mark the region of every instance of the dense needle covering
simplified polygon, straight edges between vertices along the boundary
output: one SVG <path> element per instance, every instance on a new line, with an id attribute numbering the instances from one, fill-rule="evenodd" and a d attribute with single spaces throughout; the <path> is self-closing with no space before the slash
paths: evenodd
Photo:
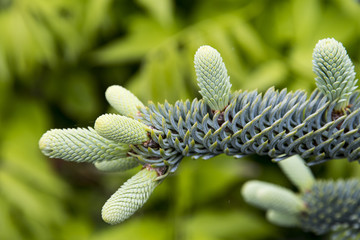
<path id="1" fill-rule="evenodd" d="M 355 91 L 356 85 L 354 68 L 343 46 L 334 39 L 324 39 L 317 44 L 314 51 L 314 71 L 318 77 L 316 81 L 318 88 L 309 95 L 303 91 L 289 92 L 285 89 L 280 91 L 271 88 L 264 93 L 253 91 L 230 91 L 231 85 L 224 62 L 218 51 L 209 46 L 200 47 L 196 53 L 194 62 L 202 99 L 179 101 L 173 105 L 166 102 L 158 105 L 151 103 L 145 106 L 130 92 L 119 86 L 111 86 L 106 92 L 106 100 L 121 114 L 104 114 L 96 120 L 94 128 L 80 129 L 51 130 L 44 134 L 39 142 L 40 148 L 45 155 L 54 158 L 61 158 L 68 161 L 91 162 L 100 170 L 109 171 L 122 171 L 141 165 L 141 171 L 126 182 L 110 199 L 103 208 L 102 216 L 105 221 L 111 224 L 120 223 L 129 217 L 146 202 L 152 192 L 169 174 L 175 171 L 185 156 L 207 159 L 222 153 L 239 158 L 248 154 L 266 155 L 278 161 L 294 156 L 299 156 L 307 161 L 308 165 L 322 163 L 332 159 L 346 158 L 350 161 L 360 161 L 360 107 L 359 92 Z M 292 174 L 288 167 L 279 163 L 301 192 L 300 195 L 274 185 L 257 182 L 246 184 L 243 191 L 246 201 L 268 210 L 267 217 L 273 223 L 284 226 L 299 226 L 308 231 L 323 234 L 340 227 L 345 235 L 350 228 L 352 237 L 358 234 L 356 223 L 351 222 L 354 217 L 344 213 L 339 217 L 326 218 L 327 226 L 322 225 L 323 209 L 333 209 L 332 202 L 325 199 L 326 194 L 331 194 L 322 189 L 334 189 L 330 199 L 338 199 L 338 203 L 355 202 L 351 207 L 357 212 L 359 185 L 351 182 L 330 182 L 321 183 L 315 180 L 309 170 L 303 170 L 302 174 Z M 344 189 L 355 188 L 351 194 L 345 194 L 340 186 Z M 316 218 L 319 224 L 310 223 Z M 279 200 L 276 196 L 283 196 Z"/>

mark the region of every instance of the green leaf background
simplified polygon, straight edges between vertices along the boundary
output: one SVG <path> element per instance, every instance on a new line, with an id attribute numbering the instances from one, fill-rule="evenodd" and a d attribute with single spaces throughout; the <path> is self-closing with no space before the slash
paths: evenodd
<path id="1" fill-rule="evenodd" d="M 304 89 L 309 92 L 315 88 L 314 75 L 312 71 L 312 50 L 319 39 L 333 37 L 344 44 L 354 64 L 356 72 L 360 72 L 360 4 L 354 0 L 282 0 L 278 1 L 260 0 L 160 0 L 75 0 L 0 0 L 0 239 L 71 239 L 157 239 L 197 240 L 238 239 L 320 239 L 310 233 L 304 233 L 297 229 L 281 229 L 265 221 L 265 213 L 245 204 L 240 195 L 241 184 L 250 179 L 260 179 L 293 188 L 277 166 L 269 158 L 252 156 L 241 159 L 220 156 L 206 161 L 184 158 L 177 172 L 158 187 L 144 207 L 128 220 L 116 226 L 109 226 L 101 220 L 101 207 L 114 191 L 125 181 L 138 171 L 137 169 L 124 173 L 101 173 L 91 165 L 70 163 L 55 159 L 46 159 L 38 149 L 38 139 L 49 128 L 92 127 L 97 116 L 111 110 L 105 100 L 104 93 L 109 85 L 118 84 L 128 88 L 144 102 L 150 101 L 159 102 L 199 97 L 193 64 L 193 56 L 199 46 L 207 44 L 212 46 L 220 52 L 227 67 L 233 89 L 256 89 L 263 91 L 272 86 L 293 90 Z M 343 178 L 360 176 L 359 163 L 349 163 L 345 160 L 335 160 L 312 168 L 317 178 Z"/>

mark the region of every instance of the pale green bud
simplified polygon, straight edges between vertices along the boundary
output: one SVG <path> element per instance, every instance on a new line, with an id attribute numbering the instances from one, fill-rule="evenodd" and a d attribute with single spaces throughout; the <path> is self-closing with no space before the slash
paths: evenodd
<path id="1" fill-rule="evenodd" d="M 227 75 L 227 70 L 221 56 L 217 50 L 209 46 L 201 46 L 197 51 L 195 55 L 194 61 L 198 84 L 200 88 L 200 92 L 205 102 L 209 105 L 212 110 L 217 110 L 221 111 L 228 105 L 229 101 L 230 91 L 231 85 L 228 74 Z"/>
<path id="2" fill-rule="evenodd" d="M 284 227 L 295 227 L 299 225 L 299 220 L 297 216 L 298 215 L 290 214 L 273 210 L 268 210 L 266 214 L 268 221 L 276 225 Z"/>
<path id="3" fill-rule="evenodd" d="M 87 129 L 81 128 L 75 129 L 55 129 L 47 131 L 41 138 L 39 142 L 39 147 L 43 154 L 51 158 L 58 158 L 69 161 L 82 162 L 110 161 L 118 158 L 126 157 L 129 150 L 129 146 L 124 144 L 119 144 L 105 138 L 96 133 L 95 129 L 89 128 Z"/>
<path id="4" fill-rule="evenodd" d="M 133 157 L 123 157 L 125 158 L 121 158 L 109 161 L 103 161 L 95 162 L 94 164 L 97 169 L 103 171 L 113 172 L 118 171 L 125 171 L 133 168 L 139 165 L 139 162 Z"/>
<path id="5" fill-rule="evenodd" d="M 132 93 L 128 90 L 122 87 L 117 85 L 109 86 L 105 93 L 106 98 L 110 105 L 121 114 L 125 116 L 135 116 L 138 111 L 137 107 L 144 107 L 143 103 Z"/>
<path id="6" fill-rule="evenodd" d="M 264 182 L 253 180 L 245 183 L 242 189 L 242 195 L 245 201 L 260 208 L 267 210 L 273 210 L 289 214 L 296 214 L 305 209 L 305 206 L 301 198 L 296 195 L 291 191 L 285 188 L 272 184 Z"/>
<path id="7" fill-rule="evenodd" d="M 310 169 L 305 164 L 304 160 L 300 157 L 297 154 L 286 159 L 281 161 L 278 163 L 282 170 L 292 183 L 296 186 L 303 192 L 304 192 L 312 187 L 316 180 L 313 175 Z"/>
<path id="8" fill-rule="evenodd" d="M 156 170 L 152 169 L 144 168 L 121 186 L 107 201 L 104 205 L 102 209 L 102 217 L 104 221 L 110 224 L 116 224 L 121 222 L 133 215 L 136 211 L 144 205 L 155 188 L 160 182 L 155 180 L 158 176 Z"/>
<path id="9" fill-rule="evenodd" d="M 142 123 L 136 120 L 123 116 L 115 114 L 104 114 L 97 118 L 95 125 L 95 129 L 99 135 L 116 142 L 127 144 L 140 144 L 148 140 L 147 130 L 149 130 L 149 127 Z"/>
<path id="10" fill-rule="evenodd" d="M 315 78 L 317 87 L 326 95 L 331 102 L 336 101 L 337 103 L 335 110 L 344 110 L 349 104 L 349 98 L 353 91 L 357 88 L 356 84 L 354 67 L 345 49 L 341 43 L 332 38 L 328 38 L 319 41 L 316 45 L 313 52 L 313 71 L 319 77 Z"/>

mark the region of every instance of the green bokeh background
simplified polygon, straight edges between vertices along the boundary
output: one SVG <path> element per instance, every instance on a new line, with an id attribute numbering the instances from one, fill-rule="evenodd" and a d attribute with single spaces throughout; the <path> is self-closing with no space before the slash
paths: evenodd
<path id="1" fill-rule="evenodd" d="M 44 157 L 38 149 L 38 140 L 45 131 L 51 128 L 68 128 L 92 126 L 97 116 L 111 110 L 105 100 L 104 93 L 108 85 L 119 84 L 129 89 L 143 101 L 163 102 L 166 98 L 171 104 L 180 99 L 199 97 L 193 65 L 193 55 L 198 47 L 205 44 L 211 45 L 221 53 L 231 78 L 233 89 L 257 89 L 262 92 L 272 86 L 291 90 L 304 89 L 311 92 L 315 87 L 312 65 L 312 51 L 318 40 L 331 36 L 343 43 L 355 65 L 355 70 L 360 73 L 360 4 L 354 0 L 193 0 L 51 0 L 0 0 L 0 239 L 9 240 L 25 239 L 36 240 L 84 239 L 97 240 L 128 239 L 152 240 L 173 239 L 179 240 L 286 239 L 324 239 L 296 229 L 279 228 L 265 221 L 264 212 L 244 203 L 240 195 L 241 186 L 247 180 L 258 179 L 275 183 L 294 189 L 276 165 L 267 157 L 250 156 L 242 159 L 220 156 L 206 161 L 185 158 L 176 173 L 165 180 L 155 191 L 144 207 L 128 220 L 116 226 L 106 225 L 101 218 L 101 207 L 113 192 L 139 169 L 123 173 L 101 173 L 90 164 L 77 164 Z M 312 168 L 317 178 L 344 178 L 360 176 L 359 163 L 349 163 L 345 160 L 335 160 Z"/>

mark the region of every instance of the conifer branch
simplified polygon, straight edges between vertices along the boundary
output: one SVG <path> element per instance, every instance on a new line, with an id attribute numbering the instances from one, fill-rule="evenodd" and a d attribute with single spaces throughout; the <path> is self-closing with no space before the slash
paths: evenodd
<path id="1" fill-rule="evenodd" d="M 223 153 L 238 158 L 251 154 L 266 155 L 277 161 L 297 155 L 306 160 L 308 165 L 321 163 L 333 159 L 346 158 L 350 161 L 360 161 L 360 105 L 359 92 L 355 91 L 356 87 L 354 68 L 343 46 L 333 39 L 324 39 L 317 44 L 314 51 L 314 72 L 318 75 L 316 82 L 318 88 L 308 96 L 304 91 L 289 92 L 285 89 L 281 91 L 271 88 L 263 94 L 253 91 L 238 91 L 230 93 L 231 86 L 225 65 L 219 53 L 209 46 L 203 46 L 196 52 L 194 62 L 202 99 L 190 101 L 178 101 L 173 105 L 168 103 L 155 105 L 151 102 L 146 107 L 130 92 L 119 86 L 111 86 L 106 92 L 106 99 L 123 116 L 115 114 L 104 114 L 96 120 L 95 129 L 79 129 L 51 130 L 44 134 L 39 143 L 40 148 L 46 156 L 71 161 L 94 163 L 97 168 L 107 171 L 126 170 L 141 164 L 144 168 L 120 188 L 103 207 L 103 219 L 113 225 L 126 219 L 145 203 L 155 186 L 178 167 L 184 157 L 200 158 L 207 159 Z M 342 203 L 350 199 L 352 210 L 357 211 L 357 205 L 352 205 L 360 193 L 360 186 L 356 181 L 330 182 L 323 183 L 316 181 L 309 169 L 297 157 L 293 157 L 294 163 L 280 163 L 285 173 L 300 190 L 300 196 L 278 186 L 257 182 L 252 182 L 245 186 L 243 192 L 246 200 L 268 210 L 267 216 L 270 222 L 285 226 L 300 226 L 304 229 L 320 234 L 331 231 L 336 227 L 343 231 L 350 229 L 339 224 L 338 214 L 326 219 L 332 223 L 326 225 L 307 224 L 314 218 L 321 223 L 322 206 L 334 207 L 331 199 L 338 199 L 341 212 L 347 209 Z M 358 220 L 346 213 L 341 213 L 341 219 L 351 219 L 345 222 L 354 227 Z M 349 235 L 357 235 L 357 229 Z M 348 233 L 338 232 L 340 237 Z M 300 171 L 294 172 L 294 167 Z"/>
<path id="2" fill-rule="evenodd" d="M 300 192 L 296 194 L 279 186 L 264 182 L 252 181 L 245 183 L 242 190 L 242 194 L 246 202 L 253 205 L 261 208 L 267 210 L 267 219 L 274 224 L 285 227 L 299 227 L 305 231 L 309 231 L 318 235 L 331 234 L 331 239 L 352 240 L 359 239 L 360 235 L 360 181 L 356 179 L 348 180 L 315 180 L 312 184 L 305 189 L 299 188 Z M 286 174 L 292 181 L 292 175 L 298 175 L 298 167 L 304 162 L 299 158 L 290 158 L 283 161 L 286 162 L 293 162 L 286 167 Z M 296 196 L 296 201 L 293 201 L 285 195 Z M 302 208 L 295 208 L 295 203 L 304 207 Z M 259 194 L 265 190 L 268 194 Z M 304 165 L 300 168 L 307 168 Z"/>

